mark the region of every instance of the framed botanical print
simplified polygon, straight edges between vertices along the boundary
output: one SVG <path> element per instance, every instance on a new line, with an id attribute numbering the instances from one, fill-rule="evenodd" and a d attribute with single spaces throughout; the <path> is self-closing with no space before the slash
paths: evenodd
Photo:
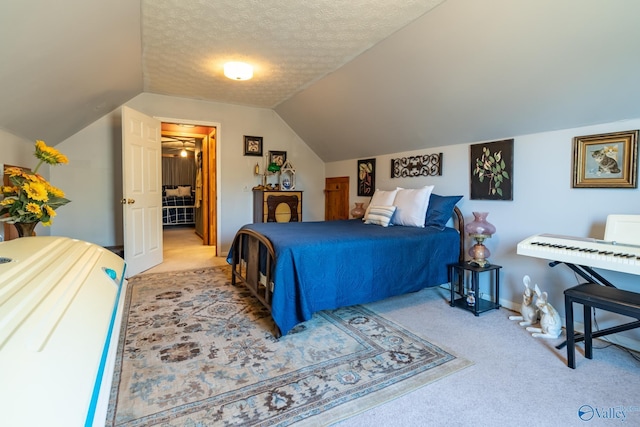
<path id="1" fill-rule="evenodd" d="M 263 137 L 253 136 L 248 136 L 244 135 L 244 156 L 262 156 L 263 152 Z"/>
<path id="2" fill-rule="evenodd" d="M 513 139 L 470 145 L 471 168 L 470 199 L 475 200 L 513 200 Z"/>
<path id="3" fill-rule="evenodd" d="M 369 197 L 373 196 L 375 189 L 375 170 L 376 158 L 371 158 L 373 159 L 358 160 L 357 183 L 357 196 L 367 196 Z"/>
<path id="4" fill-rule="evenodd" d="M 637 188 L 637 180 L 638 130 L 575 137 L 573 141 L 573 188 Z"/>

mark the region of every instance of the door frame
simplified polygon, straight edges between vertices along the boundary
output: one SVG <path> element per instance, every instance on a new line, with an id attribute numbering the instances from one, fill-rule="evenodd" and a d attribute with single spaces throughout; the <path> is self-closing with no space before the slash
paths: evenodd
<path id="1" fill-rule="evenodd" d="M 217 195 L 214 205 L 214 213 L 219 213 L 221 210 L 221 189 L 220 187 L 221 179 L 219 179 L 220 172 L 221 128 L 221 124 L 217 122 L 169 117 L 154 116 L 155 119 L 166 123 L 175 123 L 216 128 L 215 151 L 207 150 L 203 150 L 203 156 L 208 153 L 207 164 L 211 164 L 215 165 L 215 194 Z M 222 234 L 217 231 L 221 229 L 221 222 L 220 215 L 216 214 L 214 224 L 209 218 L 208 223 L 203 224 L 203 230 L 208 229 L 209 239 L 215 238 L 216 256 L 219 255 L 221 245 L 220 236 Z M 203 202 L 206 200 L 209 206 L 203 205 L 203 210 L 208 208 L 208 212 L 212 212 L 209 197 L 204 197 L 203 193 Z M 206 242 L 203 237 L 203 244 L 210 245 L 214 242 Z M 214 189 L 210 189 L 208 193 L 212 195 Z M 207 144 L 212 144 L 208 137 Z M 203 185 L 203 192 L 205 187 L 208 187 Z M 188 133 L 187 129 L 184 133 Z M 205 218 L 209 215 L 205 214 Z"/>

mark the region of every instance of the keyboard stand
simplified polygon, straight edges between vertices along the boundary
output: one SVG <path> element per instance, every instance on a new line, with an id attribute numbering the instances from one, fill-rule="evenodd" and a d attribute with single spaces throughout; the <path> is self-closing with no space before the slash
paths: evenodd
<path id="1" fill-rule="evenodd" d="M 549 267 L 554 267 L 560 264 L 564 264 L 589 283 L 615 288 L 615 286 L 601 275 L 588 266 L 580 265 L 558 261 L 549 262 Z M 623 331 L 627 329 L 611 331 L 605 330 L 604 330 L 590 334 L 593 338 Z M 574 339 L 575 343 L 584 341 L 584 334 L 580 333 L 576 333 Z M 567 340 L 555 346 L 558 349 L 563 349 L 567 344 Z M 615 329 L 620 327 L 618 327 L 608 329 Z M 570 319 L 566 319 L 568 323 Z M 628 328 L 631 329 L 634 327 Z"/>
<path id="2" fill-rule="evenodd" d="M 590 267 L 589 266 L 577 265 L 560 261 L 554 261 L 549 263 L 549 267 L 554 267 L 559 264 L 565 264 L 577 274 L 581 276 L 588 283 L 594 283 L 606 286 L 615 288 L 615 286 L 610 282 Z"/>

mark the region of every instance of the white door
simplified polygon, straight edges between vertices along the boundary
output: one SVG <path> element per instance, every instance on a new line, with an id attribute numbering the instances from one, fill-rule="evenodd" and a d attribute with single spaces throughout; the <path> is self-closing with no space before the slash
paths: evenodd
<path id="1" fill-rule="evenodd" d="M 162 171 L 161 164 L 161 122 L 128 107 L 123 107 L 122 115 L 123 151 L 123 186 L 124 250 L 126 265 L 126 276 L 130 277 L 161 263 L 163 259 L 161 188 Z"/>

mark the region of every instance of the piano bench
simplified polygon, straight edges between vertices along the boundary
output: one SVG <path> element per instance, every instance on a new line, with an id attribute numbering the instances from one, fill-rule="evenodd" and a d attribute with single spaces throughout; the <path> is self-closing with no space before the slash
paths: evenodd
<path id="1" fill-rule="evenodd" d="M 585 344 L 585 357 L 592 360 L 592 339 L 599 337 L 640 327 L 640 293 L 633 292 L 593 283 L 585 283 L 565 290 L 566 333 L 567 337 L 567 361 L 568 367 L 575 369 L 575 343 L 584 340 Z M 591 311 L 592 307 L 639 319 L 632 322 L 594 332 L 592 330 L 592 320 Z M 583 304 L 584 314 L 584 334 L 576 334 L 574 330 L 573 303 Z"/>

